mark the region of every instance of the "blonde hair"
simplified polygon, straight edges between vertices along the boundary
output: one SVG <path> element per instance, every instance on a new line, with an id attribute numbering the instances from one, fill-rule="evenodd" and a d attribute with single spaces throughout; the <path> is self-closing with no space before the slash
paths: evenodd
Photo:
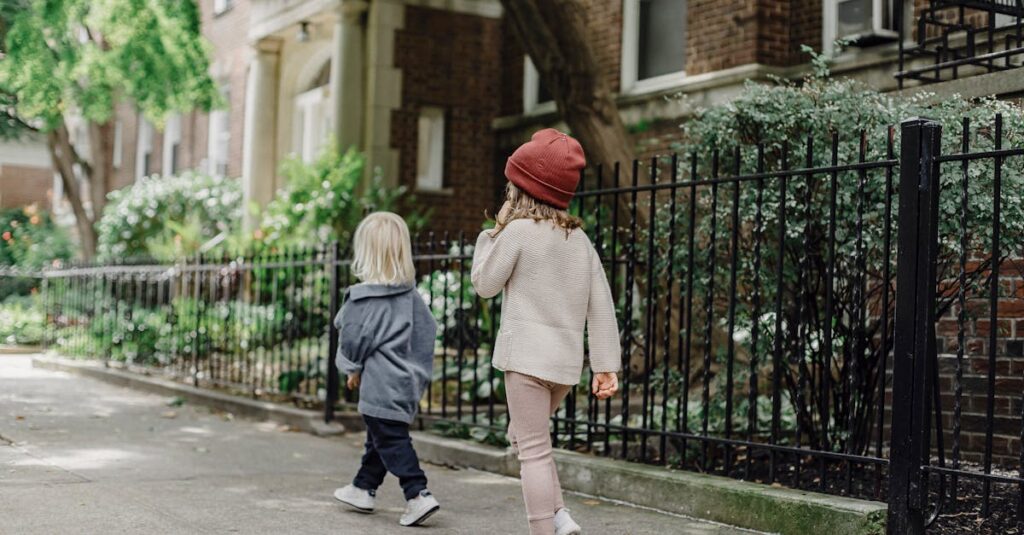
<path id="1" fill-rule="evenodd" d="M 510 206 L 510 210 L 504 214 L 498 214 L 494 231 L 496 237 L 509 223 L 517 219 L 530 219 L 534 221 L 540 221 L 545 220 L 549 221 L 554 225 L 565 230 L 567 238 L 572 230 L 582 227 L 583 222 L 580 218 L 572 215 L 566 211 L 538 201 L 524 192 L 510 181 L 506 188 L 506 200 Z"/>
<path id="2" fill-rule="evenodd" d="M 364 283 L 392 285 L 406 285 L 415 283 L 415 270 L 412 258 L 410 232 L 404 220 L 398 215 L 388 212 L 374 212 L 365 217 L 356 229 L 353 240 L 354 257 L 353 274 Z"/>

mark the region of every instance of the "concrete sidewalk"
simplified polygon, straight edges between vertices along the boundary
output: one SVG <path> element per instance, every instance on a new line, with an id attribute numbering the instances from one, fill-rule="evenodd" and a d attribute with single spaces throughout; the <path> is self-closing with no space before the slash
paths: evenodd
<path id="1" fill-rule="evenodd" d="M 293 432 L 272 424 L 243 421 L 199 407 L 169 405 L 167 399 L 60 373 L 32 369 L 29 356 L 0 356 L 0 533 L 402 533 L 396 521 L 404 505 L 396 480 L 390 477 L 378 495 L 378 513 L 370 516 L 346 511 L 330 497 L 334 488 L 349 482 L 358 466 L 362 440 L 360 433 L 329 439 Z M 518 480 L 470 470 L 453 470 L 428 465 L 424 467 L 443 508 L 421 531 L 434 533 L 497 534 L 525 533 L 525 517 Z M 568 494 L 566 503 L 587 533 L 618 534 L 729 534 L 750 532 Z"/>

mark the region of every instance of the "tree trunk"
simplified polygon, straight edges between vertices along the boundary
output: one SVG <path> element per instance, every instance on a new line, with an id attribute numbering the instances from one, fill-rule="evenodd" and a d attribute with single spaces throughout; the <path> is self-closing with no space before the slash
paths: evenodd
<path id="1" fill-rule="evenodd" d="M 101 218 L 107 199 L 107 194 L 113 189 L 112 179 L 113 181 L 114 123 L 113 118 L 103 123 L 90 122 L 88 130 L 89 134 L 90 158 L 88 173 L 92 206 L 95 222 Z"/>
<path id="2" fill-rule="evenodd" d="M 602 77 L 587 35 L 586 13 L 592 6 L 592 0 L 501 0 L 518 38 L 556 102 L 558 111 L 572 132 L 585 149 L 590 165 L 599 164 L 609 171 L 617 161 L 626 166 L 634 157 L 632 147 L 607 81 Z M 619 181 L 628 182 L 624 172 Z"/>
<path id="3" fill-rule="evenodd" d="M 617 162 L 621 167 L 616 186 L 632 185 L 630 166 L 635 156 L 632 142 L 627 133 L 609 85 L 600 72 L 588 35 L 586 14 L 592 7 L 592 0 L 501 0 L 520 42 L 538 70 L 539 75 L 555 100 L 558 112 L 585 149 L 590 166 L 600 165 L 605 169 L 604 176 L 610 177 Z M 646 374 L 649 367 L 668 360 L 662 351 L 657 351 L 652 362 L 647 362 L 641 346 L 629 348 L 628 366 L 633 373 Z M 652 195 L 639 198 L 636 214 L 637 229 L 648 228 L 649 202 L 653 202 Z M 699 370 L 702 365 L 702 350 L 703 336 L 695 332 L 691 354 L 692 370 Z M 617 195 L 621 220 L 613 223 L 621 228 L 628 220 L 631 208 L 629 195 Z M 647 283 L 643 269 L 638 262 L 635 291 L 646 296 Z M 669 330 L 678 333 L 682 320 L 676 306 L 672 307 Z M 640 185 L 649 184 L 649 173 L 641 172 L 637 178 Z M 725 336 L 716 326 L 712 338 L 719 343 Z M 658 327 L 656 347 L 660 348 L 664 328 Z M 673 354 L 678 346 L 676 337 L 671 337 Z"/>
<path id="4" fill-rule="evenodd" d="M 48 146 L 53 164 L 60 175 L 66 196 L 74 214 L 81 244 L 82 253 L 84 260 L 91 260 L 95 255 L 97 238 L 93 219 L 86 210 L 80 187 L 74 171 L 74 164 L 80 163 L 76 152 L 70 142 L 69 135 L 65 125 L 61 124 L 47 134 L 48 140 Z"/>

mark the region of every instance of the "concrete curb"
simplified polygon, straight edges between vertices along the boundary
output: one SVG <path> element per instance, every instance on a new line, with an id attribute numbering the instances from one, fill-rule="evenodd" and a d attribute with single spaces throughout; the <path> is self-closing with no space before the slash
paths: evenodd
<path id="1" fill-rule="evenodd" d="M 180 397 L 187 402 L 231 413 L 244 418 L 265 421 L 270 421 L 319 436 L 330 436 L 345 433 L 344 422 L 349 415 L 329 424 L 324 423 L 322 413 L 274 403 L 248 399 L 205 389 L 196 388 L 176 382 L 105 367 L 94 361 L 80 361 L 51 356 L 34 356 L 32 360 L 33 367 L 69 373 L 103 381 L 107 383 L 169 397 Z"/>
<path id="2" fill-rule="evenodd" d="M 0 344 L 0 355 L 16 355 L 39 354 L 42 348 L 39 346 L 13 345 L 8 345 Z"/>
<path id="3" fill-rule="evenodd" d="M 886 504 L 763 485 L 731 479 L 603 458 L 568 451 L 555 451 L 561 486 L 565 489 L 753 530 L 790 535 L 877 535 L 885 532 Z M 443 437 L 425 432 L 413 432 L 414 442 L 420 459 L 438 465 L 473 468 L 518 477 L 519 464 L 511 450 Z"/>

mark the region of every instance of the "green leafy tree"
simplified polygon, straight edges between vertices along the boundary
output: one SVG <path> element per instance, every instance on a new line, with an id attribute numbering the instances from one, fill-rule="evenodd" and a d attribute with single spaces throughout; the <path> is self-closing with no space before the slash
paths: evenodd
<path id="1" fill-rule="evenodd" d="M 0 137 L 45 136 L 54 167 L 62 178 L 64 191 L 75 214 L 83 255 L 91 259 L 97 243 L 95 226 L 112 188 L 113 171 L 114 109 L 117 102 L 132 102 L 142 113 L 159 125 L 168 113 L 210 108 L 218 103 L 220 96 L 209 74 L 208 46 L 200 34 L 200 12 L 192 0 L 3 0 L 0 15 Z M 73 143 L 67 125 L 85 123 L 86 143 Z M 85 188 L 79 186 L 78 175 L 84 178 Z"/>

